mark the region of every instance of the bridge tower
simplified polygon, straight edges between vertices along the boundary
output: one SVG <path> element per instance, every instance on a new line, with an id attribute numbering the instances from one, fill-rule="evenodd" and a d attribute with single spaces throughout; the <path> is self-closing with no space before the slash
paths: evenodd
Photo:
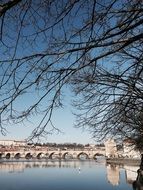
<path id="1" fill-rule="evenodd" d="M 116 143 L 113 139 L 109 139 L 103 144 L 105 145 L 105 149 L 106 155 L 108 158 L 113 157 L 117 157 L 117 147 Z"/>

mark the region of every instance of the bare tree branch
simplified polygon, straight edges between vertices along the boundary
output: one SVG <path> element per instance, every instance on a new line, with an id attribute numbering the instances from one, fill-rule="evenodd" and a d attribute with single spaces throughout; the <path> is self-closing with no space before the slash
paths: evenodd
<path id="1" fill-rule="evenodd" d="M 58 127 L 54 126 L 52 122 L 52 116 L 54 110 L 63 106 L 63 97 L 65 86 L 70 88 L 75 95 L 74 106 L 78 109 L 76 110 L 77 120 L 77 127 L 81 127 L 89 129 L 93 136 L 101 140 L 110 136 L 118 139 L 129 138 L 134 140 L 139 148 L 141 147 L 138 142 L 142 135 L 142 129 L 143 85 L 143 65 L 142 61 L 143 55 L 143 31 L 142 27 L 143 21 L 143 2 L 139 0 L 135 1 L 129 0 L 125 1 L 117 0 L 109 0 L 108 2 L 104 0 L 54 0 L 20 1 L 16 0 L 10 1 L 2 1 L 0 8 L 0 50 L 0 125 L 2 132 L 8 124 L 14 124 L 29 121 L 35 116 L 40 115 L 41 120 L 29 138 L 38 137 L 43 134 L 47 134 L 54 130 L 59 131 Z M 19 108 L 18 103 L 21 99 L 25 100 L 25 105 Z M 26 101 L 27 96 L 32 99 L 28 104 Z M 136 133 L 136 139 L 133 134 Z"/>

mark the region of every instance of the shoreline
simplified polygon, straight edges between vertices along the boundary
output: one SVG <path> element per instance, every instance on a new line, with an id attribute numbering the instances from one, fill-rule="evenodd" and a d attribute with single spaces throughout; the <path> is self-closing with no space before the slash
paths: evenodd
<path id="1" fill-rule="evenodd" d="M 124 164 L 128 165 L 139 166 L 141 161 L 140 159 L 136 159 L 124 158 L 107 158 L 106 161 L 107 164 Z"/>

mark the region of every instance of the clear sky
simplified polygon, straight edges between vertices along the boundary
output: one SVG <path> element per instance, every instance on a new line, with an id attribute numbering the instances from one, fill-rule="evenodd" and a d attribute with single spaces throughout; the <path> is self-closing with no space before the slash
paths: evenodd
<path id="1" fill-rule="evenodd" d="M 67 85 L 73 85 L 77 95 L 83 98 L 79 107 L 79 111 L 85 120 L 80 120 L 81 124 L 90 124 L 93 130 L 95 126 L 99 126 L 98 131 L 105 128 L 102 133 L 110 134 L 118 134 L 118 128 L 116 129 L 119 123 L 117 116 L 119 110 L 127 110 L 127 102 L 130 109 L 130 102 L 127 101 L 131 92 L 130 87 L 136 85 L 137 91 L 142 92 L 140 79 L 136 75 L 141 74 L 142 66 L 137 62 L 140 58 L 142 51 L 137 45 L 142 34 L 141 31 L 142 15 L 136 15 L 136 11 L 132 10 L 135 4 L 125 3 L 122 1 L 101 1 L 100 3 L 95 1 L 62 1 L 48 1 L 22 1 L 17 6 L 13 6 L 1 15 L 0 54 L 0 125 L 8 130 L 5 137 L 0 133 L 0 139 L 16 139 L 20 140 L 28 138 L 34 128 L 38 127 L 41 119 L 43 119 L 40 126 L 45 126 L 44 124 L 49 120 L 53 106 L 58 107 L 61 102 L 59 101 L 62 89 Z M 93 140 L 90 133 L 80 128 L 74 128 L 75 118 L 72 113 L 72 108 L 70 104 L 70 100 L 73 95 L 69 90 L 64 89 L 65 96 L 63 102 L 65 108 L 54 111 L 52 115 L 52 120 L 55 127 L 63 132 L 59 134 L 54 133 L 50 135 L 43 141 L 61 143 L 67 142 L 74 143 L 95 143 L 96 139 Z M 8 121 L 19 122 L 17 125 L 7 124 Z M 26 119 L 29 115 L 28 121 L 25 121 L 25 125 L 18 120 Z M 124 18 L 126 11 L 131 15 L 131 23 L 128 15 Z M 105 122 L 110 125 L 106 130 Z M 132 93 L 131 103 L 134 98 L 134 93 Z M 138 3 L 139 11 L 142 4 Z M 140 92 L 137 97 L 143 96 Z M 122 106 L 118 105 L 121 100 Z M 133 80 L 137 78 L 139 82 Z M 130 6 L 131 11 L 127 10 Z M 138 84 L 140 86 L 138 91 Z M 111 119 L 112 116 L 116 118 Z"/>
<path id="2" fill-rule="evenodd" d="M 71 143 L 80 143 L 85 144 L 89 143 L 91 144 L 95 143 L 95 139 L 93 139 L 91 134 L 86 130 L 80 128 L 76 128 L 74 127 L 75 119 L 76 119 L 72 112 L 73 112 L 73 108 L 71 105 L 71 96 L 72 96 L 68 89 L 66 92 L 66 96 L 64 96 L 64 107 L 61 109 L 56 110 L 53 114 L 52 119 L 54 126 L 61 130 L 61 133 L 57 133 L 55 130 L 53 134 L 50 134 L 45 137 L 47 138 L 44 138 L 40 139 L 44 142 L 66 143 L 68 142 Z M 36 116 L 29 122 L 25 122 L 25 124 L 20 123 L 15 125 L 11 125 L 7 126 L 7 133 L 4 137 L 1 133 L 0 135 L 0 139 L 9 139 L 22 140 L 27 138 L 31 133 L 31 132 L 40 120 L 40 116 Z M 18 107 L 20 106 L 24 106 L 25 102 L 33 101 L 31 99 L 27 97 L 23 97 L 23 102 L 22 99 L 19 103 Z M 48 130 L 48 125 L 47 128 Z"/>
<path id="3" fill-rule="evenodd" d="M 45 12 L 41 9 L 34 7 L 36 11 L 39 11 L 39 14 L 34 14 L 34 18 L 32 17 L 31 12 L 27 12 L 24 18 L 23 14 L 19 13 L 20 16 L 25 19 L 24 22 L 25 24 L 19 26 L 20 33 L 17 32 L 17 27 L 18 22 L 12 19 L 12 22 L 9 22 L 9 24 L 3 26 L 3 41 L 15 48 L 11 48 L 6 51 L 6 47 L 4 46 L 0 54 L 2 59 L 21 57 L 34 54 L 38 52 L 47 52 L 50 47 L 51 49 L 50 43 L 51 39 L 50 38 L 53 34 L 53 30 L 46 30 L 46 36 L 44 31 L 44 35 L 40 33 L 35 37 L 30 34 L 34 34 L 40 27 L 40 32 L 43 26 L 44 28 L 46 21 L 49 28 L 53 22 L 54 17 L 49 17 L 46 10 Z M 65 91 L 66 97 L 63 102 L 65 106 L 61 111 L 61 109 L 53 113 L 52 117 L 54 125 L 64 133 L 48 135 L 45 141 L 50 142 L 62 143 L 67 142 L 73 142 L 86 144 L 87 143 L 95 143 L 88 131 L 84 131 L 83 129 L 79 128 L 74 129 L 75 118 L 72 113 L 72 109 L 70 105 L 70 100 L 69 100 L 72 95 L 69 91 Z M 11 124 L 8 126 L 6 126 L 7 132 L 8 131 L 6 136 L 2 136 L 0 133 L 0 139 L 17 139 L 19 140 L 27 138 L 30 134 L 33 128 L 37 126 L 40 121 L 40 116 L 36 116 L 31 118 L 31 122 L 25 122 L 25 126 L 21 123 L 14 126 Z M 22 79 L 25 77 L 25 73 L 28 72 L 26 79 L 20 87 L 20 88 L 24 88 L 26 84 L 35 79 L 39 74 L 39 70 L 29 72 L 29 66 L 32 62 L 36 69 L 40 64 L 40 69 L 42 63 L 48 65 L 55 59 L 53 58 L 46 57 L 46 64 L 44 60 L 40 62 L 37 61 L 37 65 L 35 66 L 35 60 L 28 62 L 19 66 L 16 71 L 16 75 L 17 83 L 19 83 L 19 78 Z M 17 112 L 23 111 L 26 106 L 28 105 L 32 106 L 36 101 L 37 95 L 36 97 L 34 93 L 30 95 L 31 90 L 34 90 L 30 88 L 26 90 L 30 93 L 19 98 L 13 104 L 13 106 Z M 73 24 L 73 20 L 72 18 L 69 24 L 69 19 L 64 19 L 64 24 L 68 35 L 69 28 L 73 30 L 71 23 L 76 27 L 81 27 L 82 21 L 80 20 L 84 20 L 83 16 L 86 17 L 79 11 L 79 20 L 78 18 L 78 14 Z M 63 25 L 63 22 L 55 27 L 54 28 L 54 34 L 58 40 L 65 37 L 65 32 L 61 26 Z M 9 100 L 7 97 L 9 96 L 9 88 L 13 91 L 13 78 L 15 79 L 15 76 L 10 78 L 6 87 L 7 92 L 1 90 L 1 94 L 4 94 L 5 98 Z M 66 67 L 73 62 L 73 54 L 70 62 L 66 61 L 65 63 Z M 48 105 L 49 101 L 47 96 L 43 106 Z M 20 39 L 18 34 L 22 34 L 22 36 L 26 36 L 25 38 Z M 9 66 L 5 65 L 3 66 L 5 70 L 9 69 Z M 75 7 L 73 10 L 73 14 L 79 9 Z M 16 67 L 14 66 L 19 63 L 13 62 L 12 67 Z M 1 66 L 0 74 L 3 76 L 3 71 Z M 63 61 L 61 58 L 61 68 L 63 68 Z M 38 24 L 34 28 L 32 23 Z M 12 12 L 12 14 L 17 15 L 17 12 Z M 7 38 L 7 32 L 11 36 Z M 39 90 L 43 87 L 39 85 Z M 78 37 L 72 40 L 78 40 Z M 4 81 L 2 76 L 0 80 Z M 56 2 L 60 4 L 60 0 Z M 47 77 L 45 73 L 43 77 Z M 82 12 L 86 11 L 83 8 Z M 27 39 L 27 35 L 29 36 L 28 41 Z M 56 5 L 58 7 L 60 10 L 60 6 Z M 39 17 L 39 15 L 40 14 L 43 16 Z M 75 58 L 74 59 L 77 59 L 77 55 Z M 48 16 L 45 18 L 46 14 Z M 44 17 L 44 22 L 42 21 Z M 57 64 L 59 68 L 59 64 L 57 63 Z M 28 20 L 31 19 L 33 18 L 33 20 Z M 33 8 L 31 11 L 33 12 Z M 3 88 L 5 89 L 5 85 Z"/>
<path id="4" fill-rule="evenodd" d="M 91 134 L 87 131 L 80 128 L 74 128 L 74 117 L 68 108 L 64 108 L 66 109 L 60 110 L 52 117 L 54 117 L 54 121 L 55 127 L 59 128 L 62 132 L 61 133 L 57 133 L 56 131 L 52 134 L 46 136 L 46 139 L 41 139 L 45 142 L 66 143 L 67 142 L 72 143 L 77 142 L 75 143 L 80 143 L 84 144 L 89 143 L 93 144 L 95 142 L 94 139 L 91 138 Z M 35 122 L 34 121 L 32 125 L 32 122 L 30 127 L 30 123 L 27 123 L 27 125 L 20 124 L 13 126 L 6 127 L 8 131 L 6 136 L 4 136 L 1 134 L 0 133 L 0 138 L 3 139 L 9 139 L 22 140 L 27 138 L 31 132 L 32 129 Z"/>

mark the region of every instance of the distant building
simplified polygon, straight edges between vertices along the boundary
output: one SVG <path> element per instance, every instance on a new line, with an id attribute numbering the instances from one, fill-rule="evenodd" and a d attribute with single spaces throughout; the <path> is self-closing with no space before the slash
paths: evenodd
<path id="1" fill-rule="evenodd" d="M 0 146 L 26 146 L 27 144 L 27 142 L 26 141 L 22 141 L 10 140 L 0 140 Z"/>
<path id="2" fill-rule="evenodd" d="M 105 143 L 105 148 L 106 156 L 109 157 L 116 157 L 117 155 L 117 146 L 115 141 L 113 140 L 115 139 L 108 139 Z"/>
<path id="3" fill-rule="evenodd" d="M 126 139 L 128 140 L 124 140 L 123 143 L 123 149 L 124 155 L 122 156 L 126 157 L 131 158 L 129 157 L 134 158 L 140 158 L 140 152 L 135 149 L 135 144 L 134 146 L 133 141 Z"/>

